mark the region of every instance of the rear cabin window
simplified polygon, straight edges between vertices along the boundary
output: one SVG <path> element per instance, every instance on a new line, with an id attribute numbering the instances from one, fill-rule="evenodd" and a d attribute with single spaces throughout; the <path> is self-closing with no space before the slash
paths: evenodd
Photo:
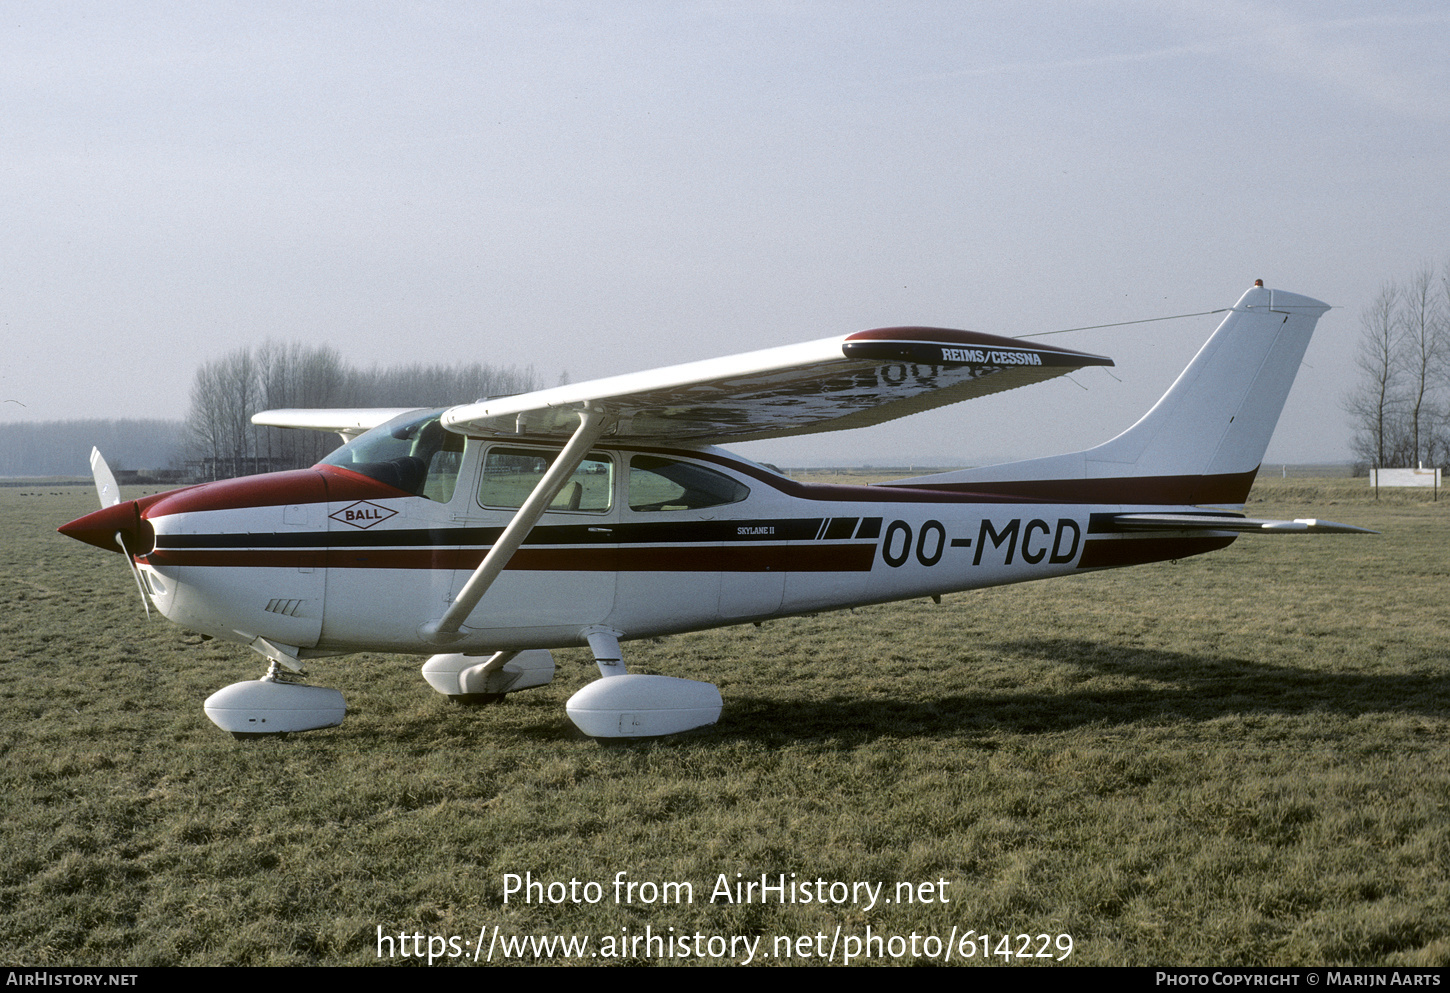
<path id="1" fill-rule="evenodd" d="M 560 452 L 496 447 L 489 450 L 486 456 L 479 496 L 480 504 L 487 507 L 504 508 L 520 508 Z M 575 470 L 549 506 L 549 511 L 606 512 L 612 507 L 613 463 L 606 454 L 590 453 Z"/>
<path id="2" fill-rule="evenodd" d="M 749 488 L 730 477 L 697 464 L 652 456 L 636 455 L 629 460 L 629 506 L 632 511 L 651 512 L 698 509 L 741 502 L 749 496 Z"/>

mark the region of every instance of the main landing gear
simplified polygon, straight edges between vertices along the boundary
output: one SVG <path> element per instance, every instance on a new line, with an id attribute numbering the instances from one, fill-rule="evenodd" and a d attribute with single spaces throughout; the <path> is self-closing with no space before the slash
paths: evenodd
<path id="1" fill-rule="evenodd" d="M 566 704 L 566 712 L 575 725 L 588 736 L 599 738 L 651 737 L 674 734 L 717 723 L 723 706 L 720 694 L 713 684 L 673 677 L 627 673 L 622 661 L 617 632 L 595 628 L 585 631 L 602 677 L 575 693 Z M 549 651 L 536 650 L 520 652 L 500 652 L 480 662 L 479 657 L 454 654 L 432 656 L 421 670 L 434 689 L 461 703 L 494 702 L 505 694 L 546 684 L 553 679 L 554 663 Z"/>
<path id="2" fill-rule="evenodd" d="M 578 728 L 590 737 L 610 739 L 665 736 L 716 724 L 722 711 L 722 698 L 712 683 L 658 675 L 630 674 L 624 670 L 617 632 L 595 628 L 585 632 L 602 677 L 575 693 L 566 704 L 566 713 Z M 340 725 L 347 711 L 343 697 L 336 689 L 300 683 L 300 661 L 278 646 L 267 643 L 253 646 L 271 659 L 267 674 L 262 679 L 234 683 L 211 695 L 204 703 L 205 714 L 219 727 L 242 739 L 325 728 Z M 498 703 L 506 694 L 550 684 L 555 670 L 552 654 L 545 650 L 494 653 L 488 657 L 446 654 L 432 656 L 421 669 L 432 688 L 462 704 Z"/>
<path id="3" fill-rule="evenodd" d="M 422 674 L 434 689 L 456 703 L 468 705 L 490 704 L 501 701 L 506 694 L 545 685 L 552 681 L 555 667 L 551 653 L 545 649 L 517 652 L 498 652 L 486 658 L 459 654 L 443 654 L 432 656 L 422 667 Z"/>

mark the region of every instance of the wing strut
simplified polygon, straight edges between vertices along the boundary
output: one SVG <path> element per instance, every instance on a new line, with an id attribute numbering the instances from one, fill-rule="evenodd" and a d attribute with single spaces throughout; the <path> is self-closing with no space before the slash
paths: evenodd
<path id="1" fill-rule="evenodd" d="M 439 619 L 423 624 L 419 631 L 424 639 L 434 644 L 447 644 L 458 639 L 463 622 L 471 613 L 587 454 L 589 449 L 612 424 L 615 418 L 598 411 L 587 409 L 579 412 L 580 422 L 569 441 L 524 502 L 453 602 Z"/>

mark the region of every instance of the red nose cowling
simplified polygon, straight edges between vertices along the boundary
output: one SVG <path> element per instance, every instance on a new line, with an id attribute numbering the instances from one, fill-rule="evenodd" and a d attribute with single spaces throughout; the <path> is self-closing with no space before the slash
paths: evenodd
<path id="1" fill-rule="evenodd" d="M 116 540 L 117 532 L 122 535 L 126 551 L 133 555 L 144 555 L 153 549 L 155 537 L 151 525 L 141 517 L 140 508 L 135 500 L 118 503 L 94 512 L 60 527 L 57 531 L 70 537 L 110 551 L 121 552 Z"/>

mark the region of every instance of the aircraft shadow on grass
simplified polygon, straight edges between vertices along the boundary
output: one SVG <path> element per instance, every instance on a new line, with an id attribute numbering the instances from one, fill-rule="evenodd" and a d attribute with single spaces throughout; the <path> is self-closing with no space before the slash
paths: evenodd
<path id="1" fill-rule="evenodd" d="M 1086 676 L 1078 688 L 1036 691 L 984 687 L 980 693 L 950 694 L 923 701 L 892 699 L 767 700 L 737 692 L 725 719 L 711 732 L 722 738 L 771 740 L 833 736 L 864 737 L 939 736 L 1001 731 L 1029 734 L 1059 732 L 1094 724 L 1125 725 L 1141 722 L 1206 721 L 1224 717 L 1295 716 L 1313 713 L 1351 717 L 1373 714 L 1409 714 L 1440 718 L 1450 709 L 1450 676 L 1399 673 L 1376 674 L 1311 671 L 1242 658 L 1105 644 L 1083 639 L 1028 639 L 982 646 L 982 654 L 1040 661 L 1041 668 L 1057 668 L 1069 677 L 1074 668 Z M 1099 676 L 1132 681 L 1133 685 L 1100 688 Z"/>

